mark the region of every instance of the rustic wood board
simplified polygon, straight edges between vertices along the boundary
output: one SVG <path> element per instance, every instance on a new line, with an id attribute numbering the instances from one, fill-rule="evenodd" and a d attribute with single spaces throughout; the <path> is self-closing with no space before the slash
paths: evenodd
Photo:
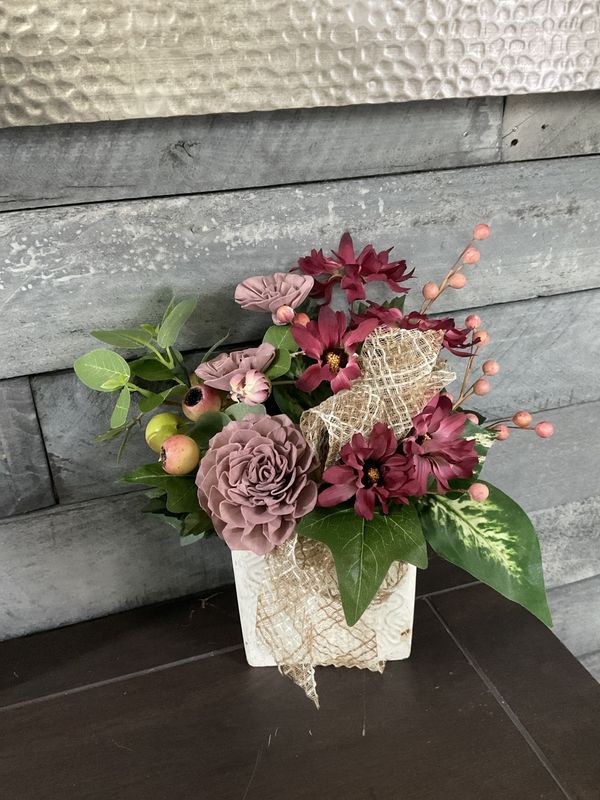
<path id="1" fill-rule="evenodd" d="M 204 347 L 231 327 L 233 342 L 248 341 L 264 330 L 265 317 L 239 310 L 232 301 L 233 286 L 245 276 L 289 268 L 312 246 L 336 247 L 340 232 L 349 227 L 359 243 L 371 239 L 383 248 L 396 244 L 396 253 L 417 268 L 421 280 L 440 278 L 469 235 L 472 223 L 485 220 L 493 224 L 494 236 L 485 244 L 484 255 L 465 290 L 444 297 L 439 310 L 515 300 L 600 286 L 600 232 L 596 186 L 600 175 L 600 158 L 590 157 L 398 176 L 209 195 L 15 212 L 0 217 L 0 298 L 6 330 L 5 353 L 0 374 L 5 377 L 66 367 L 91 345 L 87 330 L 97 327 L 116 327 L 159 317 L 171 289 L 181 293 L 199 293 L 202 302 L 182 346 Z"/>
<path id="2" fill-rule="evenodd" d="M 28 378 L 0 381 L 0 517 L 23 513 L 39 508 L 53 505 L 55 501 L 46 455 L 33 401 Z"/>
<path id="3" fill-rule="evenodd" d="M 503 98 L 474 98 L 423 102 L 233 114 L 0 129 L 0 211 L 131 198 L 194 193 L 455 167 L 500 161 Z"/>
<path id="4" fill-rule="evenodd" d="M 600 92 L 595 91 L 552 94 L 509 96 L 506 100 L 503 122 L 502 160 L 509 161 L 600 153 Z"/>

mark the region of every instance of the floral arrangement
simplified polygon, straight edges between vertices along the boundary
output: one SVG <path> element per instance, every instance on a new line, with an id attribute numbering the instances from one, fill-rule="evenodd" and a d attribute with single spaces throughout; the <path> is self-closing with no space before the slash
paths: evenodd
<path id="1" fill-rule="evenodd" d="M 188 544 L 216 533 L 233 550 L 268 556 L 296 538 L 318 541 L 331 552 L 346 626 L 355 626 L 376 595 L 395 561 L 426 568 L 428 547 L 551 624 L 544 588 L 538 540 L 529 518 L 514 501 L 479 477 L 487 454 L 494 441 L 505 442 L 512 430 L 533 431 L 542 439 L 553 435 L 551 422 L 539 422 L 533 427 L 530 413 L 520 410 L 510 419 L 490 421 L 469 408 L 469 399 L 486 395 L 501 365 L 483 356 L 491 340 L 477 315 L 469 314 L 461 327 L 450 317 L 430 317 L 431 307 L 444 292 L 462 288 L 481 256 L 476 243 L 490 236 L 489 226 L 478 224 L 471 239 L 440 284 L 425 282 L 421 310 L 404 313 L 404 302 L 413 274 L 404 262 L 368 244 L 358 253 L 348 232 L 329 256 L 320 249 L 300 258 L 290 272 L 248 278 L 237 286 L 234 300 L 248 312 L 262 314 L 271 321 L 259 345 L 221 353 L 222 339 L 198 363 L 189 363 L 175 347 L 180 330 L 195 309 L 195 299 L 172 302 L 158 325 L 144 323 L 133 329 L 91 332 L 103 343 L 129 351 L 139 347 L 145 353 L 129 363 L 113 350 L 97 349 L 78 359 L 74 366 L 79 379 L 90 388 L 117 396 L 108 431 L 96 438 L 102 441 L 121 438 L 121 448 L 146 415 L 157 410 L 144 427 L 146 442 L 160 458 L 123 476 L 124 481 L 149 487 L 147 512 L 165 519 Z M 462 359 L 464 374 L 456 392 L 445 388 L 456 378 L 443 357 L 444 350 Z M 374 283 L 391 295 L 383 303 L 366 297 Z"/>

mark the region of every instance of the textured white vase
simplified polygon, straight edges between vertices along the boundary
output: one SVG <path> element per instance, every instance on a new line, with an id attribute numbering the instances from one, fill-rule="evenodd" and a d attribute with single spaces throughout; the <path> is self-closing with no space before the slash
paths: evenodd
<path id="1" fill-rule="evenodd" d="M 381 661 L 406 659 L 410 656 L 412 638 L 416 580 L 416 567 L 408 564 L 406 571 L 402 578 L 385 599 L 367 612 L 370 616 L 370 626 L 376 631 L 377 656 Z M 256 627 L 256 614 L 259 595 L 266 578 L 265 558 L 246 551 L 232 551 L 232 557 L 237 596 L 244 643 L 247 661 L 250 666 L 277 666 L 274 658 L 265 648 L 257 636 Z M 345 634 L 340 630 L 340 639 Z"/>

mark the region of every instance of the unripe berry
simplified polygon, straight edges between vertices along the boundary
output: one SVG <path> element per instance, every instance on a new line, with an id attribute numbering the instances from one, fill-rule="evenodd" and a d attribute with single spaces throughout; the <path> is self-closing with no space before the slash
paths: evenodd
<path id="1" fill-rule="evenodd" d="M 465 326 L 470 329 L 473 330 L 477 329 L 481 324 L 482 321 L 478 315 L 470 314 L 472 315 L 467 316 L 465 320 Z"/>
<path id="2" fill-rule="evenodd" d="M 193 386 L 188 390 L 182 401 L 182 411 L 187 418 L 193 421 L 197 421 L 204 413 L 211 412 L 218 412 L 221 407 L 221 396 L 217 390 L 203 384 L 204 385 Z"/>
<path id="3" fill-rule="evenodd" d="M 497 432 L 496 440 L 503 441 L 509 438 L 510 432 L 509 428 L 505 425 L 498 425 L 494 427 Z"/>
<path id="4" fill-rule="evenodd" d="M 479 425 L 479 420 L 478 418 L 475 414 L 471 413 L 466 413 L 466 418 L 474 424 Z"/>
<path id="5" fill-rule="evenodd" d="M 488 380 L 484 378 L 480 378 L 474 383 L 473 388 L 473 392 L 478 396 L 482 396 L 488 394 L 491 388 L 491 386 Z"/>
<path id="6" fill-rule="evenodd" d="M 528 411 L 522 410 L 517 412 L 513 415 L 512 420 L 517 427 L 522 428 L 528 428 L 532 421 L 532 415 Z"/>
<path id="7" fill-rule="evenodd" d="M 427 300 L 433 300 L 437 298 L 440 292 L 439 286 L 433 282 L 428 282 L 423 286 L 422 291 L 423 297 Z"/>
<path id="8" fill-rule="evenodd" d="M 535 429 L 536 434 L 541 438 L 550 438 L 554 433 L 554 428 L 553 424 L 547 421 L 542 421 L 536 424 Z"/>
<path id="9" fill-rule="evenodd" d="M 467 248 L 463 255 L 463 262 L 466 264 L 472 265 L 476 263 L 480 260 L 481 255 L 479 250 L 475 247 L 472 246 Z"/>
<path id="10" fill-rule="evenodd" d="M 489 494 L 489 488 L 485 484 L 481 483 L 474 483 L 469 487 L 468 492 L 472 500 L 479 502 L 483 502 L 488 498 Z"/>
<path id="11" fill-rule="evenodd" d="M 474 335 L 475 343 L 479 346 L 484 346 L 488 344 L 490 340 L 489 334 L 484 330 L 477 330 Z"/>
<path id="12" fill-rule="evenodd" d="M 448 285 L 452 288 L 456 289 L 460 289 L 464 287 L 467 283 L 467 279 L 465 275 L 461 272 L 457 272 L 450 276 L 448 280 Z"/>
<path id="13" fill-rule="evenodd" d="M 301 313 L 295 314 L 293 322 L 304 327 L 310 322 L 309 316 L 303 312 L 299 312 Z"/>
<path id="14" fill-rule="evenodd" d="M 276 311 L 274 315 L 274 322 L 277 324 L 289 324 L 293 322 L 295 314 L 293 308 L 288 305 L 281 305 Z"/>
<path id="15" fill-rule="evenodd" d="M 177 434 L 168 438 L 163 442 L 160 453 L 160 458 L 164 471 L 169 474 L 178 476 L 185 475 L 192 471 L 198 465 L 200 458 L 200 450 L 198 445 L 191 437 L 179 434 Z"/>
<path id="16" fill-rule="evenodd" d="M 160 452 L 164 440 L 175 434 L 181 421 L 179 417 L 172 413 L 165 412 L 158 414 L 151 418 L 146 427 L 145 432 L 146 443 L 156 453 Z"/>
<path id="17" fill-rule="evenodd" d="M 489 376 L 493 376 L 497 375 L 500 370 L 500 366 L 498 362 L 494 360 L 486 360 L 482 366 L 482 370 L 484 374 Z"/>
<path id="18" fill-rule="evenodd" d="M 491 232 L 489 225 L 482 223 L 476 225 L 473 231 L 473 239 L 478 240 L 484 240 L 488 238 Z"/>

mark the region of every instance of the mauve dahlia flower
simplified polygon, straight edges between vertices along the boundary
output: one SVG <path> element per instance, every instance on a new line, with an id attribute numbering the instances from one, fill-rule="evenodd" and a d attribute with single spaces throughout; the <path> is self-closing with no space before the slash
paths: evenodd
<path id="1" fill-rule="evenodd" d="M 243 308 L 247 310 L 271 312 L 274 324 L 284 324 L 288 320 L 285 313 L 277 314 L 278 310 L 283 309 L 292 311 L 303 303 L 313 288 L 314 278 L 308 275 L 298 275 L 287 273 L 276 273 L 271 275 L 250 277 L 239 284 L 235 291 L 235 301 Z M 292 312 L 290 319 L 294 317 Z"/>
<path id="2" fill-rule="evenodd" d="M 304 326 L 295 323 L 292 328 L 292 333 L 305 355 L 317 362 L 308 367 L 296 382 L 296 386 L 303 391 L 312 392 L 324 381 L 329 382 L 334 393 L 351 388 L 351 382 L 362 375 L 355 352 L 356 348 L 378 325 L 377 320 L 366 320 L 354 330 L 347 332 L 348 322 L 344 312 L 333 312 L 329 306 L 325 305 L 320 308 L 317 321 L 310 321 Z"/>
<path id="3" fill-rule="evenodd" d="M 376 281 L 385 282 L 388 287 L 399 293 L 405 293 L 410 290 L 399 285 L 413 276 L 413 271 L 406 273 L 406 262 L 402 260 L 389 262 L 389 255 L 392 248 L 378 252 L 368 243 L 357 256 L 350 233 L 346 232 L 342 235 L 337 252 L 333 251 L 333 258 L 324 255 L 322 250 L 312 250 L 310 256 L 299 258 L 298 269 L 308 275 L 315 277 L 325 277 L 325 281 L 316 281 L 311 294 L 315 297 L 322 298 L 326 304 L 330 304 L 334 285 L 339 281 L 349 303 L 366 297 L 364 284 Z"/>
<path id="4" fill-rule="evenodd" d="M 276 350 L 271 344 L 263 343 L 257 348 L 248 348 L 243 350 L 220 354 L 197 367 L 195 373 L 208 386 L 225 391 L 230 391 L 231 378 L 238 377 L 240 372 L 245 373 L 252 369 L 263 373 L 275 358 Z"/>
<path id="5" fill-rule="evenodd" d="M 447 395 L 437 394 L 413 420 L 413 428 L 402 442 L 402 451 L 410 467 L 416 485 L 415 496 L 421 496 L 427 493 L 430 475 L 435 480 L 438 492 L 443 494 L 449 490 L 449 480 L 456 478 L 470 478 L 478 460 L 474 440 L 462 439 L 467 415 L 452 410 L 452 402 Z"/>
<path id="6" fill-rule="evenodd" d="M 200 505 L 210 516 L 216 531 L 232 550 L 249 550 L 259 555 L 264 555 L 285 541 L 293 534 L 297 520 L 307 514 L 314 508 L 317 497 L 317 484 L 309 477 L 316 467 L 314 453 L 303 437 L 298 427 L 285 415 L 269 416 L 250 414 L 243 420 L 230 423 L 211 439 L 208 450 L 201 461 L 196 480 Z"/>
<path id="7" fill-rule="evenodd" d="M 389 502 L 407 503 L 407 498 L 413 493 L 406 459 L 397 454 L 398 444 L 393 431 L 384 423 L 376 423 L 366 440 L 361 433 L 354 434 L 350 443 L 343 446 L 340 452 L 341 464 L 335 465 L 326 470 L 323 475 L 323 481 L 333 485 L 320 492 L 317 504 L 322 507 L 335 506 L 355 496 L 354 508 L 357 514 L 368 520 L 373 519 L 376 502 L 379 502 L 384 513 L 389 513 Z"/>

